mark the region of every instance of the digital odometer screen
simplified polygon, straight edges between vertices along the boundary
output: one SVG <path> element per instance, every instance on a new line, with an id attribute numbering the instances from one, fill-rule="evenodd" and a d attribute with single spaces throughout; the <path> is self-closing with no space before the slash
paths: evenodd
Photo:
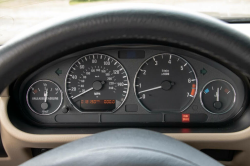
<path id="1" fill-rule="evenodd" d="M 111 111 L 115 109 L 116 107 L 116 101 L 114 100 L 81 100 L 81 104 L 80 105 L 81 109 L 85 110 L 94 111 Z"/>

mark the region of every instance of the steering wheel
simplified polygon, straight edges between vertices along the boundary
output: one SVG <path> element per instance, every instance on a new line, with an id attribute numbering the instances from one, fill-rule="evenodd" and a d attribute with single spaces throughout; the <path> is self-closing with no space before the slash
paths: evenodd
<path id="1" fill-rule="evenodd" d="M 117 129 L 96 134 L 89 137 L 72 142 L 47 152 L 21 165 L 22 166 L 32 166 L 36 165 L 51 166 L 102 166 L 221 166 L 221 164 L 197 150 L 188 145 L 167 136 L 151 131 L 139 129 Z"/>
<path id="2" fill-rule="evenodd" d="M 51 20 L 30 29 L 26 32 L 6 43 L 0 50 L 0 89 L 1 91 L 22 74 L 40 65 L 67 54 L 84 49 L 111 44 L 128 43 L 138 43 L 168 45 L 190 50 L 215 60 L 233 70 L 239 70 L 245 75 L 250 76 L 250 43 L 249 38 L 238 32 L 232 29 L 225 23 L 201 14 L 190 13 L 177 10 L 164 8 L 159 6 L 138 4 L 138 5 L 129 6 L 123 5 L 119 7 L 115 6 L 106 8 L 91 8 L 91 10 L 73 14 L 62 18 Z M 37 157 L 23 164 L 23 166 L 34 165 L 52 165 L 56 166 L 69 165 L 132 165 L 170 165 L 175 166 L 180 165 L 184 166 L 197 165 L 211 165 L 215 166 L 220 164 L 204 154 L 178 141 L 154 132 L 142 130 L 130 129 L 109 131 L 91 136 L 62 146 Z"/>

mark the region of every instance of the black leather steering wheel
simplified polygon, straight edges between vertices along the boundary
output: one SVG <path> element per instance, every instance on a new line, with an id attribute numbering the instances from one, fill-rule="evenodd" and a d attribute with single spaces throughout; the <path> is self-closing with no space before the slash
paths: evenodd
<path id="1" fill-rule="evenodd" d="M 87 12 L 82 12 L 65 17 L 49 21 L 30 29 L 25 33 L 13 39 L 5 44 L 0 51 L 0 88 L 1 92 L 5 88 L 19 76 L 35 67 L 67 54 L 80 50 L 109 44 L 130 43 L 139 43 L 169 45 L 197 52 L 202 55 L 216 60 L 226 66 L 230 66 L 231 70 L 238 70 L 250 77 L 250 43 L 249 38 L 238 32 L 232 29 L 224 22 L 199 14 L 190 13 L 161 7 L 152 5 L 138 5 L 128 6 L 122 5 L 122 7 L 94 8 Z M 216 162 L 188 146 L 158 134 L 145 131 L 122 131 L 118 130 L 100 134 L 63 146 L 48 153 L 55 152 L 55 159 L 46 154 L 41 156 L 44 160 L 45 164 L 50 159 L 61 165 L 76 165 L 88 161 L 87 166 L 92 162 L 97 165 L 106 165 L 112 165 L 119 164 L 120 162 L 124 165 L 148 165 L 165 165 L 169 164 L 174 166 L 179 165 L 216 165 Z M 122 148 L 108 151 L 104 149 L 113 147 L 113 146 Z M 122 157 L 124 152 L 132 160 L 123 159 Z M 184 156 L 181 148 L 186 149 L 188 155 Z M 137 144 L 144 148 L 132 148 Z M 214 162 L 214 164 L 209 164 L 200 161 L 204 159 L 207 163 Z M 107 143 L 110 146 L 101 146 L 103 143 Z M 113 135 L 120 139 L 115 139 L 110 135 Z M 122 147 L 131 147 L 127 150 Z M 139 141 L 143 139 L 144 145 Z M 151 160 L 150 154 L 155 158 Z M 34 162 L 32 160 L 24 165 Z M 99 143 L 94 140 L 104 141 Z M 119 134 L 125 136 L 120 138 Z M 195 154 L 190 156 L 189 152 Z M 38 156 L 34 161 L 39 160 Z M 80 151 L 80 149 L 85 149 L 85 151 Z M 171 153 L 172 149 L 176 153 Z M 169 158 L 170 163 L 166 162 Z M 67 152 L 66 148 L 71 151 Z M 174 142 L 172 146 L 170 142 Z M 101 158 L 103 154 L 105 158 Z M 71 157 L 66 157 L 70 154 Z M 100 150 L 101 147 L 105 148 Z"/>
<path id="2" fill-rule="evenodd" d="M 250 76 L 250 72 L 249 68 L 250 62 L 250 42 L 248 37 L 231 28 L 225 23 L 216 19 L 201 14 L 191 13 L 166 8 L 156 5 L 131 4 L 127 6 L 123 4 L 119 6 L 112 6 L 96 8 L 92 8 L 86 11 L 55 19 L 36 26 L 6 43 L 0 50 L 0 92 L 5 88 L 19 76 L 25 72 L 32 69 L 40 64 L 45 63 L 62 56 L 76 51 L 97 46 L 101 46 L 109 44 L 130 43 L 158 44 L 165 45 L 170 45 L 187 49 L 197 52 L 203 55 L 216 60 L 221 63 L 234 69 L 239 70 L 245 75 Z"/>

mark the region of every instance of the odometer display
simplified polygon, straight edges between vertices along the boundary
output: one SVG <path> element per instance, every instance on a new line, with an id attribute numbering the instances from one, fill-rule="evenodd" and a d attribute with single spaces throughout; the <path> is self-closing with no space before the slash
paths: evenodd
<path id="1" fill-rule="evenodd" d="M 190 64 L 186 60 L 179 56 L 165 53 L 156 55 L 150 58 L 143 63 L 137 73 L 135 78 L 134 85 L 136 95 L 139 101 L 143 107 L 152 112 L 181 112 L 188 108 L 191 104 L 196 96 L 197 90 L 197 79 L 194 71 Z"/>
<path id="2" fill-rule="evenodd" d="M 112 112 L 118 109 L 122 105 L 126 98 L 128 93 L 129 87 L 129 83 L 127 74 L 124 68 L 118 61 L 111 57 L 107 55 L 101 54 L 91 54 L 84 56 L 73 63 L 68 72 L 66 78 L 66 85 L 65 85 L 67 96 L 71 103 L 78 111 L 83 112 Z"/>
<path id="3" fill-rule="evenodd" d="M 98 111 L 113 110 L 116 108 L 116 100 L 81 100 L 81 109 L 86 110 Z"/>

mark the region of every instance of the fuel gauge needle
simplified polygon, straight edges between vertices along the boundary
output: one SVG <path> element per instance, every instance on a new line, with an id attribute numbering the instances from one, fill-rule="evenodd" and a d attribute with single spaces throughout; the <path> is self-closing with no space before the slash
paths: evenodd
<path id="1" fill-rule="evenodd" d="M 74 99 L 90 91 L 94 89 L 92 86 L 91 88 L 90 88 L 79 94 L 71 98 Z"/>
<path id="2" fill-rule="evenodd" d="M 48 94 L 48 89 L 45 89 L 44 96 L 44 101 L 46 104 L 47 100 Z"/>
<path id="3" fill-rule="evenodd" d="M 138 92 L 138 94 L 145 92 L 152 91 L 152 90 L 161 89 L 162 87 L 163 86 L 159 86 L 157 87 L 156 87 L 145 90 Z"/>

